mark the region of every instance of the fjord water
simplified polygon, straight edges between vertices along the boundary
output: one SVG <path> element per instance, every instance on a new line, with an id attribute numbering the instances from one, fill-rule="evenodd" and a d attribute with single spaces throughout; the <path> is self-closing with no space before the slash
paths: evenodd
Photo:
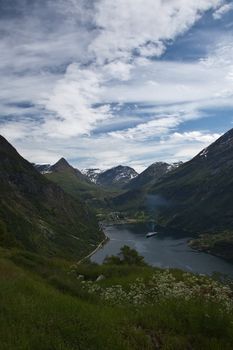
<path id="1" fill-rule="evenodd" d="M 206 253 L 194 251 L 188 246 L 188 242 L 192 237 L 186 234 L 157 228 L 158 234 L 150 238 L 146 238 L 147 232 L 152 230 L 149 224 L 138 224 L 136 225 L 128 224 L 126 225 L 110 225 L 105 228 L 105 234 L 109 237 L 109 241 L 91 257 L 91 261 L 98 263 L 102 263 L 105 257 L 109 255 L 114 255 L 118 254 L 122 246 L 127 245 L 137 250 L 140 255 L 144 256 L 146 262 L 153 266 L 164 268 L 177 268 L 191 272 L 210 275 L 215 272 L 227 275 L 233 277 L 233 264 L 227 262 L 222 259 Z"/>

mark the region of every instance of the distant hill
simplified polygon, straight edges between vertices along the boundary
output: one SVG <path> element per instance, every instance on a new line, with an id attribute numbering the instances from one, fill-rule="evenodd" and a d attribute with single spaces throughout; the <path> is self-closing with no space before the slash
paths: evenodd
<path id="1" fill-rule="evenodd" d="M 108 205 L 108 200 L 114 193 L 97 185 L 90 180 L 88 176 L 87 176 L 77 169 L 73 167 L 68 163 L 66 159 L 62 158 L 57 162 L 53 165 L 38 165 L 34 164 L 35 168 L 39 171 L 48 179 L 59 185 L 65 191 L 74 197 L 85 202 L 89 205 L 94 209 L 102 208 L 106 208 Z"/>
<path id="2" fill-rule="evenodd" d="M 155 162 L 146 169 L 136 177 L 130 181 L 130 182 L 125 185 L 125 189 L 133 190 L 137 189 L 141 189 L 144 187 L 149 186 L 153 184 L 157 181 L 163 176 L 169 172 L 179 167 L 182 163 L 182 162 L 177 163 L 169 164 L 165 162 Z"/>
<path id="3" fill-rule="evenodd" d="M 85 204 L 79 201 L 74 199 L 63 191 L 59 186 L 51 182 L 34 169 L 32 165 L 18 154 L 18 152 L 0 135 L 0 244 L 8 246 L 16 246 L 48 256 L 58 256 L 72 259 L 82 256 L 93 249 L 94 246 L 103 238 L 103 234 L 99 230 L 95 217 Z"/>
<path id="4" fill-rule="evenodd" d="M 115 188 L 122 188 L 133 179 L 137 177 L 139 175 L 138 174 L 133 168 L 126 166 L 119 165 L 119 166 L 114 167 L 105 171 L 99 172 L 99 173 L 95 180 L 96 184 L 106 187 Z"/>
<path id="5" fill-rule="evenodd" d="M 98 168 L 90 168 L 88 169 L 82 169 L 81 172 L 88 177 L 90 181 L 96 184 L 98 180 L 100 173 L 104 172 L 104 171 Z"/>

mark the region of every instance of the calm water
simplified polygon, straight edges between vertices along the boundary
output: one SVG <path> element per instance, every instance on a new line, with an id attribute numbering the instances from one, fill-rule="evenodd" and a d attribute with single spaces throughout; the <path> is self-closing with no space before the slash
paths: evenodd
<path id="1" fill-rule="evenodd" d="M 110 239 L 105 246 L 98 251 L 92 256 L 91 260 L 98 263 L 102 263 L 104 259 L 107 255 L 116 255 L 122 246 L 127 245 L 137 250 L 139 254 L 144 256 L 146 262 L 154 266 L 166 268 L 167 267 L 174 268 L 178 268 L 189 271 L 206 274 L 211 274 L 214 272 L 219 272 L 233 277 L 233 264 L 228 263 L 221 259 L 205 253 L 195 251 L 189 248 L 187 244 L 188 240 L 192 237 L 175 232 L 160 230 L 159 228 L 157 235 L 150 238 L 145 237 L 146 233 L 152 229 L 148 225 L 139 225 L 122 225 L 108 226 L 105 230 L 106 234 Z"/>

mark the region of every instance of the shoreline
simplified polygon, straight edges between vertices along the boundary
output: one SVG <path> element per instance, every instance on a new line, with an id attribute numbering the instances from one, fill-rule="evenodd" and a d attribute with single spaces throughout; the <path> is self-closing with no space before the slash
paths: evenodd
<path id="1" fill-rule="evenodd" d="M 84 261 L 89 258 L 93 255 L 106 244 L 109 240 L 109 238 L 103 230 L 105 236 L 104 240 L 102 240 L 94 250 L 86 256 L 80 260 L 76 263 L 78 265 L 82 263 Z"/>

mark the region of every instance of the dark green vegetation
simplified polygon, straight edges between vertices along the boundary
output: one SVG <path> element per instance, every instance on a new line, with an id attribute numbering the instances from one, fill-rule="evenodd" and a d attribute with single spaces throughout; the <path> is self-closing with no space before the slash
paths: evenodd
<path id="1" fill-rule="evenodd" d="M 206 277 L 189 274 L 177 270 L 165 271 L 147 266 L 137 252 L 126 246 L 122 248 L 120 255 L 116 257 L 108 257 L 103 265 L 87 264 L 77 264 L 75 261 L 89 253 L 103 238 L 103 234 L 99 229 L 94 215 L 79 198 L 93 191 L 89 201 L 93 203 L 94 186 L 79 172 L 62 159 L 55 165 L 52 173 L 43 176 L 36 171 L 33 166 L 21 157 L 17 152 L 4 138 L 0 137 L 0 314 L 0 350 L 99 350 L 146 350 L 163 349 L 186 350 L 190 349 L 205 350 L 232 350 L 233 336 L 233 310 L 232 289 Z M 146 212 L 153 216 L 160 207 L 160 220 L 176 225 L 169 217 L 171 208 L 166 205 L 169 198 L 172 202 L 177 195 L 177 205 L 173 210 L 188 209 L 182 207 L 186 192 L 194 199 L 200 189 L 194 190 L 194 184 L 205 188 L 201 181 L 208 182 L 204 175 L 216 169 L 207 153 L 198 157 L 165 177 L 159 182 L 139 191 L 130 192 L 131 197 L 127 203 L 146 210 L 134 212 L 134 216 L 143 221 Z M 228 149 L 224 161 L 213 174 L 225 192 L 230 182 L 229 170 L 232 164 L 230 160 L 226 161 Z M 214 187 L 212 182 L 208 192 L 203 191 L 204 200 L 208 200 L 208 195 L 219 189 Z M 50 175 L 70 194 L 66 193 L 57 185 L 47 179 Z M 183 194 L 181 186 L 179 192 L 173 181 L 174 176 L 178 184 L 185 184 Z M 228 143 L 224 140 L 220 142 L 221 153 Z M 229 203 L 224 201 L 220 191 L 219 196 L 226 209 Z M 198 167 L 196 171 L 192 162 L 197 162 Z M 190 168 L 195 176 L 190 178 Z M 225 185 L 219 181 L 224 176 Z M 122 195 L 127 199 L 129 192 Z M 221 220 L 224 227 L 227 221 Z M 216 244 L 220 240 L 215 236 Z M 147 201 L 142 203 L 142 196 Z"/>
<path id="2" fill-rule="evenodd" d="M 193 248 L 202 251 L 207 252 L 233 262 L 233 233 L 227 231 L 222 233 L 216 234 L 204 234 L 200 235 L 200 237 L 191 241 L 190 241 L 189 245 Z"/>
<path id="3" fill-rule="evenodd" d="M 221 304 L 214 301 L 207 302 L 202 296 L 188 300 L 178 297 L 162 298 L 159 302 L 147 305 L 132 305 L 132 303 L 117 304 L 113 305 L 94 294 L 87 293 L 83 286 L 83 278 L 86 283 L 97 284 L 93 282 L 102 274 L 106 277 L 98 285 L 104 290 L 108 290 L 112 286 L 120 284 L 126 291 L 139 277 L 149 281 L 154 273 L 160 271 L 149 267 L 109 265 L 79 265 L 72 268 L 66 262 L 56 259 L 48 259 L 23 251 L 0 249 L 0 291 L 1 309 L 0 316 L 0 350 L 49 350 L 53 349 L 68 350 L 144 350 L 165 349 L 184 350 L 188 349 L 207 350 L 232 350 L 233 334 L 233 312 L 225 312 Z M 178 281 L 186 278 L 181 272 L 173 270 L 172 274 Z"/>
<path id="4" fill-rule="evenodd" d="M 116 265 L 126 265 L 131 266 L 129 265 L 145 266 L 146 264 L 144 260 L 144 257 L 139 255 L 138 252 L 126 245 L 122 247 L 118 256 L 109 256 L 105 258 L 104 262 L 105 264 Z"/>
<path id="5" fill-rule="evenodd" d="M 219 232 L 232 228 L 233 222 L 233 201 L 232 203 L 233 194 L 233 128 L 205 150 L 204 150 L 189 162 L 186 163 L 173 172 L 169 174 L 161 181 L 150 188 L 150 194 L 162 196 L 168 201 L 167 205 L 162 206 L 160 210 L 160 218 L 162 223 L 185 229 L 192 231 L 205 232 Z"/>
<path id="6" fill-rule="evenodd" d="M 164 162 L 157 162 L 153 164 L 152 164 L 135 178 L 131 180 L 128 184 L 126 184 L 125 188 L 131 190 L 136 190 L 140 189 L 141 190 L 145 188 L 148 188 L 170 171 L 174 170 L 176 168 L 182 164 L 182 163 L 169 164 Z"/>
<path id="7" fill-rule="evenodd" d="M 98 211 L 100 208 L 107 209 L 110 198 L 114 195 L 114 190 L 113 192 L 102 187 L 98 186 L 93 183 L 84 175 L 78 170 L 74 168 L 62 157 L 56 164 L 50 167 L 50 172 L 46 173 L 44 176 L 48 179 L 54 182 L 59 185 L 62 189 L 71 195 L 79 200 L 85 201 L 89 205 L 94 209 Z"/>
<path id="8" fill-rule="evenodd" d="M 0 245 L 8 247 L 14 246 L 26 249 L 49 256 L 54 255 L 58 255 L 61 257 L 71 258 L 80 257 L 93 250 L 97 243 L 103 239 L 103 234 L 99 229 L 95 217 L 89 209 L 81 202 L 75 200 L 56 185 L 37 172 L 31 164 L 21 157 L 13 147 L 2 137 L 0 137 Z"/>
<path id="9" fill-rule="evenodd" d="M 191 160 L 165 175 L 159 180 L 151 181 L 137 190 L 129 191 L 117 197 L 114 201 L 114 203 L 118 209 L 133 212 L 138 209 L 147 211 L 158 220 L 160 224 L 193 232 L 221 232 L 227 229 L 231 229 L 233 225 L 233 151 L 233 128 L 218 140 Z"/>

